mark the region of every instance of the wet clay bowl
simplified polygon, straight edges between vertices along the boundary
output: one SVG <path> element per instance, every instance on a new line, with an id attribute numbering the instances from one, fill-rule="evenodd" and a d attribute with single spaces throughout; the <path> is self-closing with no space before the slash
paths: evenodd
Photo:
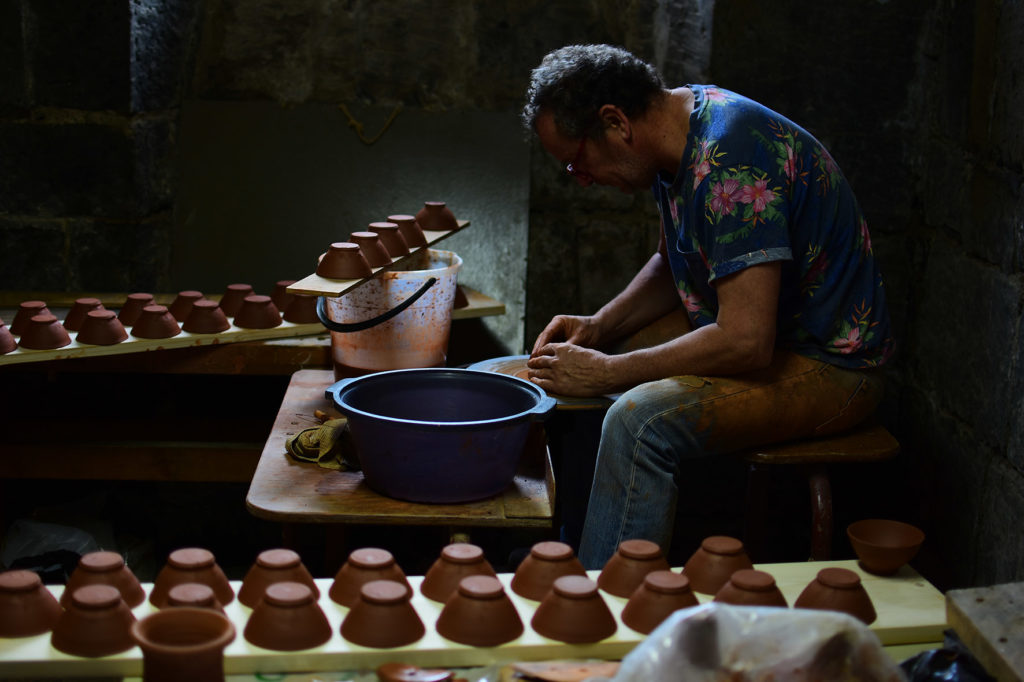
<path id="1" fill-rule="evenodd" d="M 73 656 L 96 658 L 123 652 L 133 648 L 135 643 L 131 635 L 131 626 L 137 620 L 115 586 L 96 584 L 77 588 L 72 594 L 67 608 L 55 624 L 51 637 L 51 643 L 55 649 Z"/>
<path id="2" fill-rule="evenodd" d="M 138 319 L 142 312 L 143 308 L 154 303 L 154 298 L 152 294 L 143 292 L 132 293 L 127 296 L 118 313 L 118 318 L 124 326 L 129 327 L 133 326 Z"/>
<path id="3" fill-rule="evenodd" d="M 168 310 L 177 321 L 182 322 L 187 318 L 195 302 L 203 299 L 203 293 L 197 290 L 185 290 L 179 292 L 168 308 Z"/>
<path id="4" fill-rule="evenodd" d="M 404 214 L 394 214 L 387 217 L 387 221 L 398 225 L 400 231 L 409 247 L 414 248 L 427 246 L 428 243 L 421 227 L 416 221 L 415 216 Z"/>
<path id="5" fill-rule="evenodd" d="M 76 332 L 80 330 L 85 320 L 86 314 L 91 311 L 104 309 L 99 298 L 87 297 L 75 299 L 63 323 L 64 327 L 69 331 Z"/>
<path id="6" fill-rule="evenodd" d="M 317 314 L 317 296 L 301 294 L 292 295 L 292 299 L 288 304 L 283 313 L 283 320 L 296 324 L 304 324 L 319 323 L 320 320 Z"/>
<path id="7" fill-rule="evenodd" d="M 203 299 L 195 302 L 182 325 L 184 331 L 197 334 L 214 334 L 227 331 L 231 325 L 226 315 L 220 308 L 217 302 Z"/>
<path id="8" fill-rule="evenodd" d="M 240 603 L 251 608 L 255 608 L 270 585 L 280 582 L 297 582 L 310 588 L 316 598 L 320 598 L 320 593 L 312 576 L 297 553 L 288 549 L 280 548 L 267 550 L 260 553 L 244 577 L 237 596 Z"/>
<path id="9" fill-rule="evenodd" d="M 17 348 L 17 343 L 10 330 L 3 321 L 4 320 L 0 319 L 0 354 L 10 353 Z"/>
<path id="10" fill-rule="evenodd" d="M 425 201 L 423 207 L 417 213 L 415 217 L 416 221 L 423 230 L 443 231 L 458 230 L 458 223 L 451 209 L 447 207 L 446 202 L 440 201 Z"/>
<path id="11" fill-rule="evenodd" d="M 740 569 L 732 574 L 727 582 L 719 589 L 714 598 L 715 602 L 725 603 L 744 606 L 788 607 L 788 603 L 776 584 L 774 577 L 767 572 L 753 569 Z"/>
<path id="12" fill-rule="evenodd" d="M 524 631 L 524 625 L 515 607 L 496 576 L 472 575 L 462 579 L 442 610 L 436 623 L 436 631 L 444 637 L 455 642 L 477 647 L 493 647 L 509 642 L 519 637 Z"/>
<path id="13" fill-rule="evenodd" d="M 114 345 L 128 339 L 128 335 L 123 325 L 112 310 L 99 309 L 89 311 L 76 336 L 76 342 L 92 345 Z"/>
<path id="14" fill-rule="evenodd" d="M 649 634 L 669 616 L 677 610 L 699 605 L 699 601 L 690 586 L 689 579 L 683 574 L 667 570 L 657 570 L 646 574 L 641 585 L 633 592 L 623 609 L 621 616 L 622 622 L 631 629 L 642 634 Z"/>
<path id="15" fill-rule="evenodd" d="M 534 544 L 526 558 L 520 563 L 514 574 L 510 585 L 513 592 L 525 598 L 540 601 L 546 596 L 558 578 L 571 575 L 586 577 L 586 571 L 568 544 L 556 541 L 546 541 Z"/>
<path id="16" fill-rule="evenodd" d="M 235 326 L 246 329 L 267 329 L 276 327 L 282 324 L 281 314 L 269 296 L 263 295 L 250 295 L 244 299 L 234 318 Z"/>
<path id="17" fill-rule="evenodd" d="M 223 613 L 223 608 L 217 599 L 212 589 L 208 585 L 197 583 L 182 583 L 172 587 L 168 592 L 167 607 L 183 607 L 211 609 Z"/>
<path id="18" fill-rule="evenodd" d="M 262 648 L 278 651 L 295 651 L 314 648 L 327 642 L 332 637 L 332 629 L 313 592 L 308 585 L 295 582 L 278 582 L 268 586 L 262 598 L 252 611 L 243 630 L 243 635 L 248 642 Z"/>
<path id="19" fill-rule="evenodd" d="M 900 521 L 880 519 L 865 519 L 850 524 L 847 529 L 847 535 L 863 569 L 876 575 L 892 575 L 917 555 L 925 537 L 924 533 L 915 526 Z"/>
<path id="20" fill-rule="evenodd" d="M 181 333 L 181 327 L 174 317 L 165 306 L 156 304 L 145 306 L 132 328 L 130 336 L 146 339 L 157 339 L 170 338 Z"/>
<path id="21" fill-rule="evenodd" d="M 813 581 L 809 583 L 794 602 L 794 608 L 829 610 L 844 612 L 860 620 L 866 624 L 870 624 L 876 620 L 877 615 L 871 599 L 863 586 L 859 575 L 854 571 L 838 567 L 830 567 L 820 570 Z"/>
<path id="22" fill-rule="evenodd" d="M 377 548 L 361 548 L 353 551 L 336 574 L 329 591 L 329 597 L 336 603 L 350 607 L 354 606 L 359 600 L 361 587 L 370 581 L 389 580 L 399 582 L 412 590 L 404 573 L 388 550 Z"/>
<path id="23" fill-rule="evenodd" d="M 617 628 L 614 617 L 600 594 L 596 583 L 585 576 L 568 575 L 558 578 L 537 608 L 531 620 L 533 630 L 544 637 L 566 643 L 579 644 L 598 642 L 614 634 Z"/>
<path id="24" fill-rule="evenodd" d="M 40 300 L 27 300 L 20 303 L 17 311 L 10 327 L 12 334 L 20 336 L 23 335 L 29 324 L 31 318 L 37 315 L 50 313 L 45 302 Z"/>
<path id="25" fill-rule="evenodd" d="M 0 638 L 18 638 L 39 635 L 51 631 L 61 614 L 62 609 L 56 598 L 43 584 L 38 574 L 27 570 L 10 570 L 0 573 Z"/>
<path id="26" fill-rule="evenodd" d="M 446 603 L 458 589 L 460 581 L 464 578 L 475 575 L 496 576 L 494 569 L 485 557 L 482 549 L 478 546 L 467 543 L 452 543 L 443 548 L 439 557 L 431 566 L 424 577 L 420 590 L 425 597 L 441 603 Z"/>
<path id="27" fill-rule="evenodd" d="M 206 680 L 224 680 L 223 659 L 224 648 L 234 640 L 236 632 L 232 622 L 224 615 L 213 610 L 182 607 L 176 607 L 148 615 L 132 625 L 132 634 L 143 653 L 142 676 L 146 682 L 180 682 L 184 680 L 195 682 Z"/>
<path id="28" fill-rule="evenodd" d="M 692 589 L 697 592 L 714 596 L 728 580 L 731 575 L 737 570 L 754 568 L 740 540 L 726 536 L 711 536 L 704 539 L 701 545 L 687 561 L 683 570 L 689 579 Z"/>
<path id="29" fill-rule="evenodd" d="M 75 569 L 70 576 L 60 600 L 62 606 L 67 607 L 70 602 L 71 594 L 80 587 L 97 584 L 113 586 L 118 590 L 122 598 L 131 609 L 145 602 L 145 592 L 139 580 L 126 564 L 124 558 L 119 553 L 110 551 L 96 551 L 82 555 Z"/>
<path id="30" fill-rule="evenodd" d="M 342 637 L 353 644 L 375 648 L 392 648 L 411 644 L 423 637 L 426 629 L 410 601 L 411 589 L 405 584 L 389 580 L 376 580 L 361 586 L 359 599 L 344 618 L 340 629 Z"/>
<path id="31" fill-rule="evenodd" d="M 236 316 L 245 298 L 255 293 L 252 286 L 246 283 L 234 283 L 227 286 L 218 303 L 220 307 L 228 317 L 232 317 Z"/>
<path id="32" fill-rule="evenodd" d="M 271 297 L 278 309 L 284 311 L 296 295 L 287 291 L 288 287 L 295 284 L 296 280 L 278 280 L 275 284 L 271 293 Z"/>
<path id="33" fill-rule="evenodd" d="M 657 543 L 641 539 L 632 539 L 621 542 L 616 553 L 606 563 L 597 579 L 598 586 L 607 593 L 628 599 L 642 583 L 645 576 L 652 571 L 661 570 L 669 570 L 670 566 Z"/>
<path id="34" fill-rule="evenodd" d="M 202 548 L 183 548 L 171 552 L 165 564 L 156 577 L 149 600 L 152 605 L 158 608 L 167 607 L 169 590 L 176 585 L 184 583 L 197 583 L 209 585 L 222 605 L 229 604 L 234 598 L 234 592 L 226 576 L 211 552 Z"/>
<path id="35" fill-rule="evenodd" d="M 375 268 L 391 264 L 392 259 L 377 233 L 370 231 L 358 231 L 351 234 L 349 241 L 358 244 L 363 255 L 371 268 Z"/>
<path id="36" fill-rule="evenodd" d="M 361 279 L 372 275 L 372 268 L 367 258 L 363 253 L 359 244 L 353 241 L 332 243 L 325 254 L 320 260 L 316 269 L 316 275 L 331 279 Z"/>
<path id="37" fill-rule="evenodd" d="M 392 258 L 408 255 L 410 252 L 409 246 L 396 223 L 386 222 L 371 222 L 366 229 L 377 234 L 386 250 Z"/>
<path id="38" fill-rule="evenodd" d="M 57 317 L 49 313 L 32 316 L 18 344 L 23 348 L 37 350 L 50 350 L 64 347 L 71 343 L 71 339 L 67 329 L 61 324 Z"/>

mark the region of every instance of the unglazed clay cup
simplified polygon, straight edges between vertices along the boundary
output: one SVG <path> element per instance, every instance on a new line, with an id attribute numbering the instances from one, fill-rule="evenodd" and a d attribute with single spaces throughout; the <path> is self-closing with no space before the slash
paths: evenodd
<path id="1" fill-rule="evenodd" d="M 375 232 L 379 237 L 386 250 L 392 258 L 401 257 L 410 253 L 409 246 L 396 223 L 381 221 L 368 224 L 368 231 Z"/>
<path id="2" fill-rule="evenodd" d="M 336 574 L 328 594 L 333 601 L 344 606 L 352 607 L 359 601 L 361 587 L 368 582 L 383 580 L 397 581 L 411 590 L 408 580 L 390 552 L 380 548 L 362 548 L 353 551 Z"/>
<path id="3" fill-rule="evenodd" d="M 641 585 L 646 574 L 658 570 L 669 570 L 670 566 L 657 543 L 641 539 L 632 539 L 621 542 L 617 551 L 605 564 L 597 580 L 598 588 L 616 596 L 627 598 Z"/>
<path id="4" fill-rule="evenodd" d="M 69 578 L 59 603 L 66 608 L 70 603 L 72 593 L 79 588 L 89 585 L 100 584 L 112 586 L 118 590 L 122 598 L 131 609 L 145 602 L 145 592 L 139 580 L 126 564 L 123 557 L 119 553 L 110 551 L 96 551 L 82 555 L 75 569 Z"/>
<path id="5" fill-rule="evenodd" d="M 110 585 L 94 584 L 78 588 L 72 594 L 67 608 L 55 624 L 51 637 L 53 647 L 69 655 L 93 658 L 112 655 L 126 651 L 134 647 L 135 643 L 131 635 L 131 628 L 136 619 L 131 610 L 122 598 L 118 589 Z"/>
<path id="6" fill-rule="evenodd" d="M 17 348 L 17 343 L 10 330 L 3 321 L 4 320 L 0 319 L 0 354 L 10 353 Z"/>
<path id="7" fill-rule="evenodd" d="M 77 342 L 93 345 L 114 345 L 128 339 L 128 335 L 123 325 L 112 310 L 100 309 L 89 311 L 86 316 L 76 337 Z"/>
<path id="8" fill-rule="evenodd" d="M 690 587 L 689 579 L 683 574 L 667 570 L 657 570 L 646 574 L 641 585 L 636 588 L 625 605 L 621 614 L 622 622 L 631 629 L 645 635 L 650 633 L 676 610 L 697 606 L 699 601 Z"/>
<path id="9" fill-rule="evenodd" d="M 408 645 L 420 639 L 425 633 L 425 628 L 410 601 L 411 589 L 405 584 L 390 580 L 375 580 L 361 586 L 359 599 L 352 607 L 341 624 L 341 634 L 346 641 L 362 646 L 376 648 L 391 648 Z"/>
<path id="10" fill-rule="evenodd" d="M 27 300 L 20 303 L 17 311 L 10 327 L 12 334 L 22 336 L 29 325 L 31 318 L 37 315 L 50 313 L 44 301 L 38 300 Z"/>
<path id="11" fill-rule="evenodd" d="M 420 225 L 423 230 L 440 231 L 448 231 L 458 229 L 458 223 L 451 209 L 447 207 L 446 202 L 440 201 L 427 201 L 416 215 L 416 222 Z"/>
<path id="12" fill-rule="evenodd" d="M 219 302 L 220 307 L 228 317 L 235 317 L 242 305 L 245 298 L 255 293 L 252 286 L 246 283 L 236 283 L 228 285 Z"/>
<path id="13" fill-rule="evenodd" d="M 144 307 L 135 323 L 132 327 L 131 336 L 144 339 L 159 339 L 170 338 L 181 333 L 181 328 L 178 322 L 164 305 L 149 305 Z"/>
<path id="14" fill-rule="evenodd" d="M 319 323 L 320 321 L 316 311 L 317 305 L 317 296 L 312 295 L 296 294 L 292 299 L 284 310 L 283 315 L 283 320 L 296 324 L 302 324 Z"/>
<path id="15" fill-rule="evenodd" d="M 195 302 L 203 299 L 203 293 L 197 290 L 185 290 L 179 292 L 168 308 L 171 315 L 180 323 L 185 321 L 190 313 Z"/>
<path id="16" fill-rule="evenodd" d="M 262 648 L 279 651 L 294 651 L 314 648 L 329 641 L 333 633 L 326 616 L 317 603 L 314 593 L 307 585 L 294 582 L 278 582 L 268 586 L 262 598 L 253 610 L 243 631 L 243 635 L 247 641 Z"/>
<path id="17" fill-rule="evenodd" d="M 223 607 L 216 598 L 212 588 L 207 585 L 198 583 L 182 583 L 169 588 L 166 608 L 176 607 L 203 608 L 223 612 Z"/>
<path id="18" fill-rule="evenodd" d="M 437 602 L 446 603 L 458 589 L 459 584 L 462 579 L 473 575 L 496 576 L 494 569 L 485 557 L 482 548 L 468 543 L 452 543 L 443 548 L 439 557 L 431 566 L 424 577 L 420 590 L 424 596 Z"/>
<path id="19" fill-rule="evenodd" d="M 787 601 L 777 586 L 774 578 L 770 573 L 754 569 L 741 569 L 734 572 L 726 583 L 719 589 L 714 598 L 715 602 L 725 603 L 744 606 L 788 607 Z"/>
<path id="20" fill-rule="evenodd" d="M 363 231 L 358 232 L 353 232 L 350 237 L 350 242 L 358 244 L 362 253 L 369 265 L 373 268 L 390 265 L 392 261 L 391 257 L 378 236 L 375 232 Z"/>
<path id="21" fill-rule="evenodd" d="M 688 560 L 684 566 L 683 571 L 690 580 L 691 588 L 697 592 L 710 595 L 716 594 L 736 570 L 754 568 L 740 540 L 726 536 L 711 536 L 704 539 L 700 546 Z"/>
<path id="22" fill-rule="evenodd" d="M 271 297 L 275 305 L 280 310 L 284 312 L 295 295 L 287 291 L 288 287 L 294 284 L 296 280 L 278 280 L 275 284 L 271 293 Z"/>
<path id="23" fill-rule="evenodd" d="M 102 303 L 98 298 L 88 297 L 83 297 L 75 300 L 66 317 L 63 323 L 66 330 L 76 332 L 80 330 L 87 313 L 90 311 L 103 309 Z"/>
<path id="24" fill-rule="evenodd" d="M 234 324 L 238 327 L 246 329 L 267 329 L 280 326 L 282 322 L 281 314 L 269 296 L 261 295 L 250 295 L 244 299 L 234 319 Z"/>
<path id="25" fill-rule="evenodd" d="M 131 293 L 127 296 L 118 313 L 118 318 L 125 327 L 129 327 L 133 326 L 142 312 L 143 308 L 154 303 L 154 298 L 152 294 L 144 292 Z"/>
<path id="26" fill-rule="evenodd" d="M 472 575 L 462 579 L 442 610 L 436 623 L 436 631 L 446 638 L 455 642 L 477 647 L 487 647 L 498 646 L 518 638 L 524 631 L 523 623 L 514 605 L 496 576 Z"/>
<path id="27" fill-rule="evenodd" d="M 924 532 L 914 526 L 900 521 L 881 519 L 865 519 L 850 524 L 847 529 L 847 535 L 863 569 L 868 572 L 878 575 L 892 575 L 916 555 L 925 538 Z"/>
<path id="28" fill-rule="evenodd" d="M 195 301 L 182 326 L 183 331 L 198 334 L 214 334 L 226 331 L 230 328 L 231 324 L 224 312 L 220 308 L 216 301 L 204 300 Z"/>
<path id="29" fill-rule="evenodd" d="M 858 574 L 851 570 L 839 567 L 830 567 L 820 570 L 813 581 L 809 583 L 794 602 L 794 608 L 829 610 L 844 612 L 860 620 L 866 624 L 871 624 L 878 618 L 871 599 L 864 587 Z"/>
<path id="30" fill-rule="evenodd" d="M 238 591 L 239 603 L 254 609 L 262 598 L 265 591 L 270 585 L 280 582 L 296 582 L 308 586 L 315 597 L 319 599 L 320 593 L 312 576 L 297 553 L 291 550 L 282 548 L 266 550 L 260 553 L 246 574 Z"/>
<path id="31" fill-rule="evenodd" d="M 421 227 L 416 221 L 415 216 L 404 214 L 394 214 L 387 217 L 387 221 L 398 225 L 400 231 L 409 247 L 414 248 L 426 246 L 428 245 L 426 238 Z"/>
<path id="32" fill-rule="evenodd" d="M 143 655 L 143 681 L 148 682 L 180 682 L 185 679 L 193 682 L 224 680 L 223 660 L 225 647 L 233 641 L 236 634 L 234 626 L 225 615 L 213 610 L 182 607 L 175 607 L 151 614 L 133 624 L 131 632 Z"/>
<path id="33" fill-rule="evenodd" d="M 585 576 L 569 575 L 558 578 L 537 608 L 531 620 L 533 630 L 544 637 L 571 644 L 580 644 L 598 642 L 614 634 L 617 628 L 614 617 L 600 594 L 596 583 Z"/>
<path id="34" fill-rule="evenodd" d="M 71 344 L 71 339 L 67 330 L 54 315 L 47 313 L 32 316 L 18 344 L 23 348 L 37 350 L 50 350 L 60 348 Z"/>
<path id="35" fill-rule="evenodd" d="M 20 638 L 43 634 L 52 630 L 62 612 L 62 608 L 55 597 L 43 584 L 38 574 L 27 570 L 10 570 L 0 573 L 0 638 Z"/>
<path id="36" fill-rule="evenodd" d="M 586 576 L 586 571 L 568 544 L 555 541 L 545 541 L 533 545 L 529 554 L 518 566 L 511 582 L 511 589 L 520 596 L 537 601 L 542 600 L 552 587 L 557 578 L 569 575 Z"/>
<path id="37" fill-rule="evenodd" d="M 353 241 L 335 242 L 330 245 L 328 250 L 320 260 L 316 269 L 316 274 L 325 278 L 346 280 L 351 279 L 361 279 L 372 275 L 372 269 L 367 257 L 362 251 L 360 244 Z"/>
<path id="38" fill-rule="evenodd" d="M 220 604 L 227 605 L 234 599 L 234 592 L 223 570 L 217 565 L 215 557 L 210 551 L 200 548 L 183 548 L 171 552 L 166 563 L 157 576 L 152 589 L 149 600 L 152 605 L 158 608 L 164 608 L 168 602 L 168 593 L 171 587 L 184 583 L 196 583 L 205 584 L 212 588 Z"/>

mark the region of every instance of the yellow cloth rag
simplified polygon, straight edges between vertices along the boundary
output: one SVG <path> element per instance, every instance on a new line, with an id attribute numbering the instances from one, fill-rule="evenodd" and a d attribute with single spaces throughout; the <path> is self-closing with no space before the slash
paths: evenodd
<path id="1" fill-rule="evenodd" d="M 319 426 L 306 429 L 290 437 L 286 442 L 287 452 L 295 459 L 305 462 L 313 462 L 322 467 L 335 470 L 359 470 L 359 463 L 347 427 L 347 419 L 341 417 L 328 420 Z"/>

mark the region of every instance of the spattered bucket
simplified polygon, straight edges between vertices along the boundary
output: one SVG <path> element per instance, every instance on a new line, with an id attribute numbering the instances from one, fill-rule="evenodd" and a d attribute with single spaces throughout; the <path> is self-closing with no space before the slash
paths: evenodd
<path id="1" fill-rule="evenodd" d="M 436 280 L 409 306 L 387 321 L 359 331 L 343 332 L 331 331 L 334 374 L 338 379 L 389 370 L 445 366 L 458 271 L 463 261 L 455 252 L 430 249 L 423 249 L 398 268 L 385 271 L 340 297 L 325 299 L 328 320 L 342 324 L 354 324 L 385 314 L 399 306 L 427 285 L 431 278 Z"/>

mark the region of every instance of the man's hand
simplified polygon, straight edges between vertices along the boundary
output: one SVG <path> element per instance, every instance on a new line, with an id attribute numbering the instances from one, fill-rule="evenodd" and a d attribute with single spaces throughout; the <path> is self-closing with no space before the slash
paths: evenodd
<path id="1" fill-rule="evenodd" d="M 616 387 L 611 375 L 610 356 L 595 350 L 570 343 L 548 343 L 537 349 L 527 362 L 530 380 L 548 392 L 569 396 L 591 397 L 613 392 Z"/>
<path id="2" fill-rule="evenodd" d="M 556 315 L 548 324 L 537 338 L 531 353 L 531 357 L 536 357 L 542 347 L 550 343 L 563 342 L 585 347 L 592 348 L 596 346 L 600 337 L 599 330 L 592 316 Z"/>

